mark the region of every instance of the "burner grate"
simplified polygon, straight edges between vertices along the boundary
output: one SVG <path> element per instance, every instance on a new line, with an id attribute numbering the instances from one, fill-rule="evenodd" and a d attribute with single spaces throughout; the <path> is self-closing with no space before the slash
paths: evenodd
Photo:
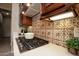
<path id="1" fill-rule="evenodd" d="M 49 43 L 47 42 L 49 41 L 46 41 L 42 39 L 35 37 L 33 38 L 35 39 L 25 39 L 24 37 L 20 37 L 16 39 L 20 53 L 31 50 L 44 45 Z"/>

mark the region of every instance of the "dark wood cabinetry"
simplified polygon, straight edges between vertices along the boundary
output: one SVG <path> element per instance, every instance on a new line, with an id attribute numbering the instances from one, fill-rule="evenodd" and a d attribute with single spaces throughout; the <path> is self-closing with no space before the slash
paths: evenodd
<path id="1" fill-rule="evenodd" d="M 65 12 L 72 11 L 72 8 L 71 7 L 75 4 L 73 3 L 69 4 L 71 3 L 43 3 L 41 4 L 42 8 L 41 6 L 42 14 L 41 20 L 42 19 L 49 18 L 49 17 L 57 15 Z"/>
<path id="2" fill-rule="evenodd" d="M 24 16 L 26 15 L 21 15 L 21 19 L 20 17 L 21 21 L 20 20 L 21 25 L 28 26 L 32 26 L 32 18 L 30 17 Z"/>
<path id="3" fill-rule="evenodd" d="M 73 8 L 74 8 L 77 15 L 78 17 L 79 15 L 79 4 L 75 4 Z"/>

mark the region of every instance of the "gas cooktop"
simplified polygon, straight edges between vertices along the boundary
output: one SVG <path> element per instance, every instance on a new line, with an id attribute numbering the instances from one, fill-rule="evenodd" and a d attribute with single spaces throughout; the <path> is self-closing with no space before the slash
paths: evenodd
<path id="1" fill-rule="evenodd" d="M 35 37 L 32 39 L 25 39 L 25 37 L 20 37 L 16 39 L 20 53 L 31 50 L 44 45 L 48 44 L 48 41 L 46 41 L 42 39 Z"/>

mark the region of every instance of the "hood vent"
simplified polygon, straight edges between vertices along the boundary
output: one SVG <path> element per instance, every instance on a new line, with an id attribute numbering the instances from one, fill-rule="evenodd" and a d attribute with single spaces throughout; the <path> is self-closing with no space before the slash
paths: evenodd
<path id="1" fill-rule="evenodd" d="M 26 10 L 25 15 L 29 17 L 33 17 L 38 14 L 40 13 L 40 3 L 33 3 L 35 4 L 31 4 L 31 6 Z"/>

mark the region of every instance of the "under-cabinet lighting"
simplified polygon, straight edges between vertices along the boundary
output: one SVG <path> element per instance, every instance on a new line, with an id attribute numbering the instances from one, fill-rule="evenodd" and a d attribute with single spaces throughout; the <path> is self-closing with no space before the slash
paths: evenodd
<path id="1" fill-rule="evenodd" d="M 51 17 L 50 16 L 50 20 L 59 20 L 64 18 L 73 17 L 74 17 L 74 15 L 72 11 L 68 12 L 61 14 Z"/>

